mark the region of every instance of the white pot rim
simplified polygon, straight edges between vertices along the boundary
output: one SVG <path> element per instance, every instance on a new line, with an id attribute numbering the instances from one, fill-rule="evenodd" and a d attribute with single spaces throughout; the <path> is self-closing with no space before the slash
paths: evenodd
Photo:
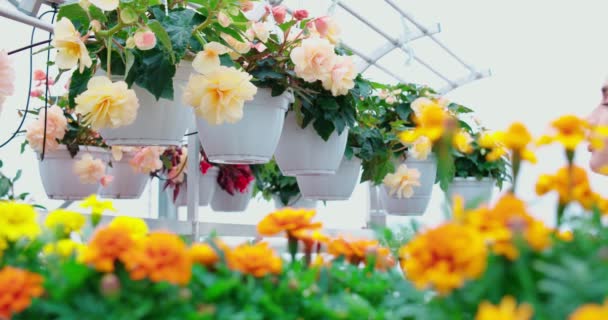
<path id="1" fill-rule="evenodd" d="M 478 179 L 475 177 L 454 177 L 453 182 L 486 182 L 495 181 L 495 179 L 491 177 L 483 177 L 482 179 Z"/>
<path id="2" fill-rule="evenodd" d="M 95 146 L 79 145 L 79 150 L 77 154 L 81 152 L 107 153 L 109 153 L 109 150 L 104 148 Z M 67 154 L 71 156 L 69 153 L 66 145 L 60 144 L 57 149 L 53 150 L 45 150 L 45 158 L 50 155 L 58 155 L 62 152 L 66 152 Z M 41 152 L 35 151 L 38 157 L 39 158 L 40 158 Z"/>

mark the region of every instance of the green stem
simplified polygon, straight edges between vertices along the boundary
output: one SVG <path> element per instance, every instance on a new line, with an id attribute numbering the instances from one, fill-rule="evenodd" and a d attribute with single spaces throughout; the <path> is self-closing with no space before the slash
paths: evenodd
<path id="1" fill-rule="evenodd" d="M 204 49 L 204 47 L 207 43 L 206 42 L 199 32 L 192 33 L 195 38 L 201 45 Z"/>
<path id="2" fill-rule="evenodd" d="M 296 255 L 298 250 L 298 239 L 290 235 L 288 235 L 288 250 L 291 256 L 291 260 L 293 264 L 294 263 L 296 259 Z"/>
<path id="3" fill-rule="evenodd" d="M 111 63 L 112 45 L 112 36 L 111 36 L 106 40 L 107 54 L 107 59 L 106 64 L 107 62 L 106 68 L 107 66 L 107 72 L 108 78 L 112 79 L 111 78 Z"/>
<path id="4" fill-rule="evenodd" d="M 516 186 L 517 186 L 518 176 L 521 166 L 521 156 L 519 152 L 514 150 L 512 158 L 512 174 L 513 178 L 512 180 L 513 184 L 511 189 L 511 193 L 515 194 Z"/>
<path id="5" fill-rule="evenodd" d="M 105 31 L 101 30 L 96 32 L 96 37 L 99 38 L 105 38 L 113 35 L 121 30 L 125 25 L 124 25 L 120 20 L 115 26 Z"/>
<path id="6" fill-rule="evenodd" d="M 558 203 L 557 216 L 557 228 L 559 229 L 563 222 L 563 218 L 567 204 Z"/>
<path id="7" fill-rule="evenodd" d="M 212 23 L 212 19 L 211 17 L 216 13 L 214 12 L 209 12 L 208 16 L 206 17 L 205 21 L 204 21 L 194 29 L 193 34 L 196 33 L 197 33 L 205 29 L 208 25 Z"/>

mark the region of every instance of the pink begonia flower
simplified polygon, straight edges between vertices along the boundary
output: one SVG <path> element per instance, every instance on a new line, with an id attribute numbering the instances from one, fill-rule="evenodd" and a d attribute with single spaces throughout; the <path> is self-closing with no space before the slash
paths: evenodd
<path id="1" fill-rule="evenodd" d="M 299 9 L 301 10 L 296 10 L 293 15 L 294 19 L 298 20 L 299 21 L 308 18 L 309 13 L 308 12 L 308 11 L 304 9 Z"/>
<path id="2" fill-rule="evenodd" d="M 8 55 L 4 50 L 0 50 L 0 110 L 1 112 L 3 102 L 4 102 L 7 96 L 11 96 L 14 92 L 15 72 Z"/>
<path id="3" fill-rule="evenodd" d="M 154 33 L 152 31 L 148 30 L 140 30 L 135 33 L 133 37 L 135 44 L 136 47 L 141 50 L 149 50 L 155 47 L 156 45 L 156 37 Z"/>
<path id="4" fill-rule="evenodd" d="M 129 163 L 133 170 L 139 173 L 146 174 L 162 169 L 163 162 L 160 159 L 161 154 L 164 152 L 164 148 L 160 147 L 151 146 L 149 147 L 145 147 L 138 151 L 130 161 Z"/>
<path id="5" fill-rule="evenodd" d="M 46 135 L 46 150 L 56 150 L 58 146 L 58 141 L 64 138 L 67 128 L 67 120 L 64 115 L 62 109 L 55 105 L 48 108 Z M 30 123 L 26 128 L 26 139 L 32 148 L 33 149 L 38 152 L 42 152 L 44 136 L 44 108 L 36 121 Z"/>
<path id="6" fill-rule="evenodd" d="M 47 76 L 45 72 L 39 69 L 34 71 L 33 76 L 34 80 L 39 81 L 43 81 L 47 79 Z"/>
<path id="7" fill-rule="evenodd" d="M 279 24 L 281 24 L 285 22 L 286 14 L 287 14 L 287 10 L 285 6 L 280 5 L 280 6 L 273 7 L 271 11 L 275 21 Z"/>
<path id="8" fill-rule="evenodd" d="M 73 167 L 73 171 L 79 178 L 81 183 L 86 184 L 95 184 L 99 183 L 105 174 L 106 167 L 101 159 L 95 159 L 91 154 L 87 153 L 82 155 L 81 159 L 76 161 Z"/>
<path id="9" fill-rule="evenodd" d="M 232 23 L 232 21 L 230 17 L 223 12 L 221 11 L 217 14 L 217 18 L 220 25 L 226 28 L 230 26 Z"/>
<path id="10" fill-rule="evenodd" d="M 104 187 L 106 187 L 113 182 L 114 178 L 114 176 L 110 175 L 104 175 L 100 180 L 100 184 Z"/>
<path id="11" fill-rule="evenodd" d="M 320 37 L 328 39 L 332 44 L 336 44 L 338 42 L 340 33 L 340 29 L 338 25 L 332 18 L 328 16 L 324 16 L 316 19 L 313 21 L 314 25 L 314 31 L 318 33 Z"/>
<path id="12" fill-rule="evenodd" d="M 36 98 L 40 97 L 43 93 L 44 92 L 40 89 L 32 89 L 34 90 L 30 91 L 30 96 L 34 98 Z"/>

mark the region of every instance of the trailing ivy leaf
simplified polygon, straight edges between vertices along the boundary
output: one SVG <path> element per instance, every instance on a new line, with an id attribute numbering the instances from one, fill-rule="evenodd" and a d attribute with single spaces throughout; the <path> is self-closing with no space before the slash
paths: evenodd
<path id="1" fill-rule="evenodd" d="M 153 20 L 148 23 L 148 27 L 153 31 L 159 41 L 162 45 L 165 50 L 165 52 L 169 54 L 171 58 L 171 62 L 175 65 L 175 54 L 174 56 L 171 40 L 168 33 L 158 21 Z"/>
<path id="2" fill-rule="evenodd" d="M 69 93 L 68 97 L 69 103 L 69 107 L 74 110 L 75 104 L 74 98 L 86 90 L 88 82 L 92 78 L 93 74 L 91 68 L 85 68 L 81 74 L 77 68 L 72 75 L 69 88 Z"/>
<path id="3" fill-rule="evenodd" d="M 65 17 L 70 20 L 81 34 L 85 34 L 89 31 L 90 22 L 89 17 L 86 11 L 81 7 L 79 3 L 74 3 L 72 4 L 62 5 L 59 10 L 57 17 L 57 21 L 58 21 Z"/>
<path id="4" fill-rule="evenodd" d="M 173 78 L 177 69 L 171 62 L 168 56 L 161 49 L 155 48 L 147 51 L 135 51 L 135 61 L 126 79 L 127 82 L 130 86 L 134 83 L 147 90 L 154 95 L 156 99 L 164 98 L 169 100 L 173 100 Z"/>

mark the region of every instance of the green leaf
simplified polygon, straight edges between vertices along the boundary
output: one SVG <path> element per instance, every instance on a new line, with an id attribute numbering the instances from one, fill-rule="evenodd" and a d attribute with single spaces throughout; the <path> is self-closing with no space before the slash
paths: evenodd
<path id="1" fill-rule="evenodd" d="M 148 27 L 154 32 L 157 38 L 165 50 L 166 52 L 170 54 L 172 63 L 175 64 L 175 54 L 174 56 L 171 40 L 168 33 L 158 21 L 153 20 L 148 23 Z"/>
<path id="2" fill-rule="evenodd" d="M 408 121 L 412 111 L 411 107 L 407 104 L 403 103 L 400 103 L 395 109 L 395 110 L 399 116 L 403 121 Z"/>
<path id="3" fill-rule="evenodd" d="M 176 66 L 172 64 L 168 56 L 161 50 L 155 48 L 147 51 L 135 51 L 135 61 L 126 79 L 127 83 L 131 86 L 134 82 L 139 86 L 147 90 L 154 95 L 156 99 L 163 98 L 173 100 L 173 80 L 176 70 Z"/>
<path id="4" fill-rule="evenodd" d="M 93 74 L 91 68 L 85 68 L 81 74 L 77 68 L 73 73 L 70 83 L 68 99 L 69 101 L 69 106 L 72 110 L 76 107 L 74 99 L 80 94 L 86 90 L 88 82 L 92 78 Z"/>
<path id="5" fill-rule="evenodd" d="M 12 180 L 13 183 L 17 181 L 21 176 L 22 175 L 22 171 L 20 168 L 19 171 L 18 169 L 14 178 Z"/>
<path id="6" fill-rule="evenodd" d="M 334 132 L 335 128 L 334 124 L 330 121 L 323 119 L 317 118 L 313 123 L 313 127 L 315 130 L 324 141 L 327 141 L 333 132 Z"/>
<path id="7" fill-rule="evenodd" d="M 10 180 L 6 178 L 0 178 L 0 198 L 4 197 L 9 193 L 11 185 Z"/>
<path id="8" fill-rule="evenodd" d="M 185 10 L 173 10 L 170 15 L 166 16 L 161 20 L 159 20 L 160 24 L 163 26 L 171 41 L 173 50 L 175 52 L 177 61 L 179 61 L 185 54 L 191 38 L 194 27 L 193 23 L 195 16 L 195 11 L 183 9 Z"/>
<path id="9" fill-rule="evenodd" d="M 107 18 L 101 9 L 100 9 L 93 5 L 89 6 L 89 13 L 92 19 L 97 20 L 102 23 L 108 22 L 107 21 L 108 19 Z"/>
<path id="10" fill-rule="evenodd" d="M 62 5 L 59 10 L 57 17 L 57 21 L 58 21 L 65 17 L 70 20 L 81 34 L 85 34 L 89 31 L 90 22 L 89 17 L 86 11 L 77 3 Z"/>

